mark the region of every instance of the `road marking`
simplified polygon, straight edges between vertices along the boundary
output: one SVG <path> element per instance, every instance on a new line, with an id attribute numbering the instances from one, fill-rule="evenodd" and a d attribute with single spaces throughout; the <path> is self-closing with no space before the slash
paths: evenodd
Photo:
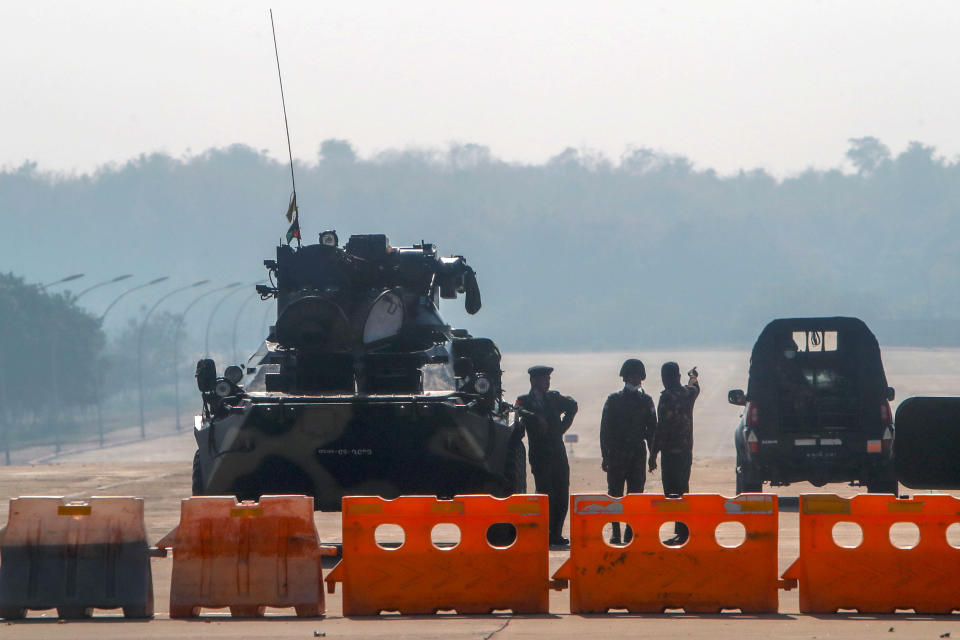
<path id="1" fill-rule="evenodd" d="M 64 498 L 70 498 L 91 495 L 95 492 L 108 490 L 122 486 L 132 484 L 167 478 L 179 475 L 186 475 L 186 472 L 181 471 L 142 477 L 138 478 L 96 487 L 92 491 L 84 491 L 68 494 Z"/>

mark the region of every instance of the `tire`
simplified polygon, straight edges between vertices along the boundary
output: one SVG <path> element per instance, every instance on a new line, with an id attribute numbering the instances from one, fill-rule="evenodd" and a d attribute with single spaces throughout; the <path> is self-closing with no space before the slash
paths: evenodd
<path id="1" fill-rule="evenodd" d="M 502 476 L 489 476 L 485 482 L 483 492 L 498 498 L 504 498 L 512 495 L 526 493 L 527 489 L 526 476 L 526 450 L 522 439 L 509 443 L 505 459 L 504 468 Z"/>
<path id="2" fill-rule="evenodd" d="M 0 618 L 7 620 L 18 620 L 24 618 L 26 614 L 26 608 L 11 606 L 0 607 Z"/>
<path id="3" fill-rule="evenodd" d="M 867 480 L 867 493 L 879 493 L 892 494 L 897 497 L 899 487 L 897 479 L 893 473 L 889 471 L 885 471 L 880 473 L 873 477 Z"/>
<path id="4" fill-rule="evenodd" d="M 514 443 L 510 443 L 507 456 L 505 470 L 505 484 L 508 491 L 508 495 L 519 494 L 523 494 L 527 492 L 527 455 L 525 446 L 523 440 L 518 440 Z"/>
<path id="5" fill-rule="evenodd" d="M 511 495 L 527 493 L 526 468 L 526 449 L 522 440 L 518 439 L 509 444 L 505 463 L 504 476 L 490 492 L 494 497 L 505 498 Z M 509 523 L 494 523 L 488 529 L 486 538 L 489 544 L 500 547 L 509 547 L 516 541 L 517 535 L 516 527 Z"/>
<path id="6" fill-rule="evenodd" d="M 192 480 L 192 495 L 195 496 L 203 495 L 202 479 L 201 474 L 199 449 L 195 453 L 193 461 Z"/>
<path id="7" fill-rule="evenodd" d="M 746 466 L 738 460 L 736 471 L 736 494 L 751 493 L 757 493 L 762 492 L 763 481 L 756 479 Z"/>

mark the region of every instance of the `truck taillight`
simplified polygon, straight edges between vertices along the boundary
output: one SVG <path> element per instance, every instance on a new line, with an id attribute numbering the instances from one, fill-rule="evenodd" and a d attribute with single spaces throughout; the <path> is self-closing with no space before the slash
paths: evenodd
<path id="1" fill-rule="evenodd" d="M 891 425 L 893 422 L 892 418 L 892 414 L 889 402 L 883 401 L 880 408 L 880 416 L 882 425 Z"/>
<path id="2" fill-rule="evenodd" d="M 892 428 L 889 425 L 884 428 L 881 441 L 882 451 L 885 453 L 891 451 L 893 446 L 894 438 L 894 433 Z"/>
<path id="3" fill-rule="evenodd" d="M 746 442 L 750 452 L 754 453 L 758 452 L 759 440 L 755 433 L 751 431 L 748 434 L 746 438 Z"/>
<path id="4" fill-rule="evenodd" d="M 759 411 L 757 406 L 752 403 L 748 403 L 746 409 L 746 427 L 756 428 L 759 424 Z"/>

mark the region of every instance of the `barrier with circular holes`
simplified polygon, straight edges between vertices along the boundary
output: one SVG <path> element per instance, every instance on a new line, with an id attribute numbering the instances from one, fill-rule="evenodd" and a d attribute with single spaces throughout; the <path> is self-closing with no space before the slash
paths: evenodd
<path id="1" fill-rule="evenodd" d="M 950 613 L 960 607 L 960 550 L 950 541 L 950 527 L 960 522 L 960 499 L 949 495 L 926 495 L 902 500 L 890 495 L 859 495 L 848 499 L 828 494 L 800 495 L 799 557 L 783 575 L 785 580 L 799 582 L 800 611 L 806 613 L 832 613 L 842 609 L 854 609 L 864 613 L 891 613 L 899 609 L 912 609 L 919 613 Z M 860 529 L 859 536 L 852 530 L 851 523 Z"/>
<path id="2" fill-rule="evenodd" d="M 570 520 L 571 540 L 570 557 L 553 576 L 558 583 L 568 582 L 571 613 L 605 613 L 613 609 L 634 612 L 661 612 L 667 609 L 682 609 L 688 612 L 717 612 L 736 608 L 745 613 L 777 612 L 779 583 L 777 569 L 778 515 L 776 495 L 748 494 L 729 499 L 719 495 L 689 494 L 676 499 L 652 494 L 631 494 L 617 499 L 604 494 L 575 494 L 571 496 Z M 606 524 L 617 521 L 629 526 L 631 537 L 622 532 L 619 544 L 603 534 Z M 673 527 L 674 522 L 682 522 L 690 533 L 684 542 L 681 527 Z"/>
<path id="3" fill-rule="evenodd" d="M 343 586 L 343 614 L 348 616 L 371 615 L 394 611 L 406 614 L 425 614 L 452 610 L 464 615 L 506 610 L 521 614 L 549 612 L 548 498 L 541 495 L 517 495 L 502 499 L 484 495 L 472 495 L 443 500 L 430 496 L 402 496 L 389 501 L 375 496 L 344 497 L 342 503 L 343 558 L 326 578 L 331 594 L 339 581 Z M 388 524 L 402 530 L 386 531 Z"/>

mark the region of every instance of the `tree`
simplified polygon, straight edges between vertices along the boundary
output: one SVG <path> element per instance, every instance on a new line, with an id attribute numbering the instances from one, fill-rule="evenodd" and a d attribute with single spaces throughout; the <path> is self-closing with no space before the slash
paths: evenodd
<path id="1" fill-rule="evenodd" d="M 876 138 L 869 137 L 852 138 L 847 141 L 851 144 L 845 155 L 854 165 L 859 175 L 867 175 L 872 173 L 882 164 L 890 161 L 890 149 Z"/>
<path id="2" fill-rule="evenodd" d="M 95 403 L 94 369 L 100 365 L 100 355 L 104 342 L 99 319 L 77 306 L 69 294 L 50 294 L 12 274 L 0 274 L 0 368 L 0 420 L 5 428 L 4 437 L 9 439 L 32 440 L 46 436 L 54 429 L 59 429 L 61 420 L 69 427 L 74 426 L 76 410 Z M 28 418 L 32 425 L 30 433 L 24 430 Z"/>

